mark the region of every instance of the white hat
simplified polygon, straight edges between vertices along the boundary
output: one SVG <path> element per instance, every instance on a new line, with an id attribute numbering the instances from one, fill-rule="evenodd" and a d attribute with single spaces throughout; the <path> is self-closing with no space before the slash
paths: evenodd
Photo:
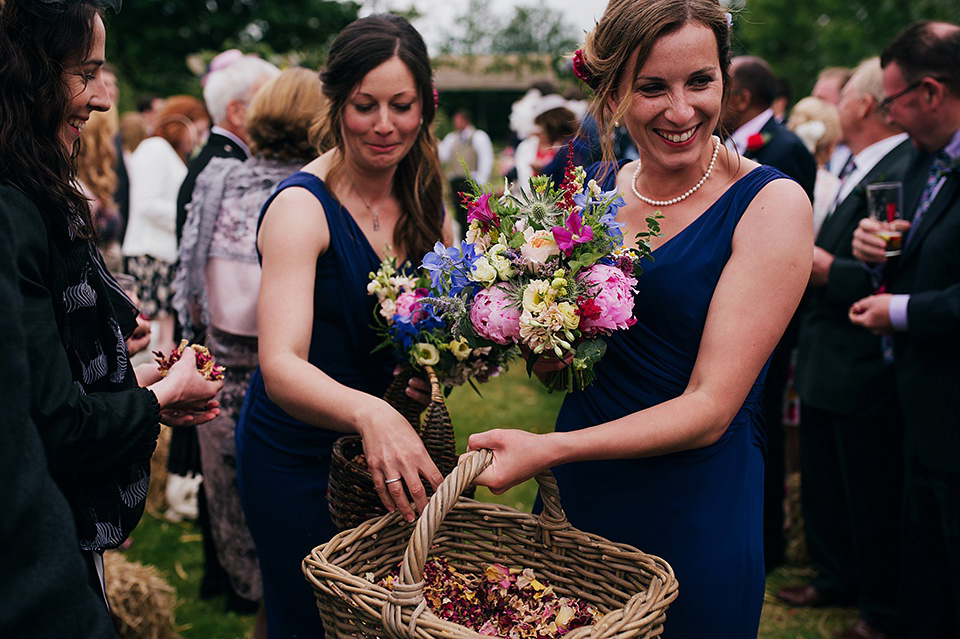
<path id="1" fill-rule="evenodd" d="M 570 106 L 565 98 L 559 94 L 553 93 L 541 97 L 539 101 L 535 105 L 532 111 L 532 115 L 534 119 L 539 116 L 554 109 L 563 108 L 570 110 Z"/>

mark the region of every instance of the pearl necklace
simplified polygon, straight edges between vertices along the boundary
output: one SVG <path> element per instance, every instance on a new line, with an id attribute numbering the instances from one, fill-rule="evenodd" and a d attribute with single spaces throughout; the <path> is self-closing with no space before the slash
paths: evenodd
<path id="1" fill-rule="evenodd" d="M 631 181 L 631 188 L 635 196 L 641 201 L 653 206 L 663 207 L 678 203 L 682 201 L 697 191 L 703 185 L 710 175 L 717 159 L 721 142 L 718 136 L 711 136 L 715 144 L 711 160 L 705 173 L 699 181 L 691 188 L 682 195 L 669 200 L 656 200 L 648 198 L 640 194 L 636 186 L 641 167 L 639 159 Z"/>
<path id="2" fill-rule="evenodd" d="M 373 208 L 369 202 L 362 196 L 351 178 L 349 178 L 352 187 L 355 193 L 367 209 L 368 213 L 372 213 L 373 219 L 373 229 L 376 233 L 380 230 L 379 213 L 377 209 Z"/>

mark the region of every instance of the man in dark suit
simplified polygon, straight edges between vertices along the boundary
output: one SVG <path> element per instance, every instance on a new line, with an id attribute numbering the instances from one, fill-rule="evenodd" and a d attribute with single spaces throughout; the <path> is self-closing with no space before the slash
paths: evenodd
<path id="1" fill-rule="evenodd" d="M 731 133 L 726 142 L 728 148 L 758 162 L 777 168 L 800 183 L 812 200 L 817 167 L 811 154 L 800 139 L 776 120 L 772 107 L 776 91 L 777 80 L 770 65 L 760 58 L 749 56 L 739 56 L 732 59 L 730 70 L 731 84 L 729 96 L 723 115 L 723 127 Z"/>
<path id="2" fill-rule="evenodd" d="M 903 532 L 904 559 L 901 572 L 904 622 L 900 637 L 950 639 L 960 637 L 960 63 L 960 27 L 949 23 L 919 22 L 906 27 L 882 53 L 884 105 L 890 119 L 909 133 L 918 152 L 905 177 L 907 222 L 896 225 L 906 229 L 902 256 L 885 264 L 887 292 L 854 302 L 849 313 L 852 322 L 878 333 L 893 335 L 895 372 L 905 431 L 905 470 Z M 884 242 L 874 234 L 882 224 L 864 219 L 853 236 L 854 256 L 870 264 L 883 264 Z"/>
<path id="3" fill-rule="evenodd" d="M 279 70 L 269 62 L 253 56 L 244 56 L 227 66 L 208 75 L 204 85 L 204 99 L 213 124 L 206 143 L 197 156 L 189 162 L 187 175 L 178 194 L 176 232 L 179 240 L 187 217 L 186 205 L 190 202 L 198 175 L 213 157 L 246 160 L 248 153 L 244 120 L 246 107 L 256 90 L 272 77 L 278 74 Z"/>
<path id="4" fill-rule="evenodd" d="M 207 142 L 200 152 L 188 165 L 188 173 L 178 193 L 176 228 L 178 243 L 187 217 L 187 206 L 192 198 L 196 178 L 213 157 L 246 159 L 248 155 L 244 119 L 247 105 L 258 88 L 271 78 L 279 74 L 279 70 L 269 62 L 253 56 L 240 56 L 236 60 L 206 76 L 204 84 L 204 99 L 213 124 Z M 234 592 L 218 559 L 210 527 L 205 492 L 201 481 L 197 496 L 198 506 L 197 522 L 202 532 L 204 552 L 204 575 L 201 582 L 200 593 L 204 598 L 227 594 L 227 608 L 242 613 L 250 613 L 245 600 Z M 195 427 L 183 427 L 172 430 L 168 469 L 172 474 L 185 475 L 201 472 L 199 448 Z M 193 342 L 205 342 L 205 327 L 183 327 L 177 322 L 175 333 L 177 340 L 182 336 Z"/>
<path id="5" fill-rule="evenodd" d="M 789 605 L 858 604 L 860 621 L 840 636 L 844 639 L 879 639 L 895 631 L 897 603 L 896 583 L 888 578 L 892 553 L 895 559 L 902 491 L 902 428 L 896 396 L 892 364 L 884 358 L 881 338 L 849 323 L 849 305 L 877 289 L 870 273 L 853 257 L 851 241 L 859 220 L 869 215 L 866 188 L 871 183 L 901 181 L 913 149 L 906 135 L 888 123 L 878 106 L 882 98 L 882 73 L 879 57 L 863 61 L 843 89 L 838 107 L 844 138 L 853 152 L 834 203 L 817 236 L 812 272 L 800 330 L 795 384 L 801 399 L 800 461 L 804 526 L 809 557 L 817 575 L 809 584 L 781 589 L 776 597 Z"/>
<path id="6" fill-rule="evenodd" d="M 777 121 L 771 107 L 776 91 L 776 78 L 770 65 L 762 59 L 750 55 L 733 58 L 730 69 L 731 87 L 722 118 L 723 129 L 733 132 L 725 142 L 728 148 L 758 162 L 775 167 L 799 183 L 812 201 L 817 168 L 814 158 L 799 138 Z M 789 377 L 792 355 L 799 327 L 799 312 L 790 323 L 774 351 L 765 381 L 764 410 L 767 427 L 767 450 L 764 485 L 764 539 L 766 568 L 768 573 L 783 562 L 785 549 L 784 528 L 785 466 L 784 399 Z"/>

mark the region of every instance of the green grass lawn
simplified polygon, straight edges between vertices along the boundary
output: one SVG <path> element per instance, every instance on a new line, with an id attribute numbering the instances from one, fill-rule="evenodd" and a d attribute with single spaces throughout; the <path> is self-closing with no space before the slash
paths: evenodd
<path id="1" fill-rule="evenodd" d="M 202 551 L 199 533 L 192 523 L 175 524 L 147 514 L 134 533 L 132 545 L 125 552 L 130 559 L 156 566 L 179 594 L 176 614 L 177 630 L 184 639 L 246 639 L 252 630 L 254 617 L 225 613 L 223 597 L 203 601 L 197 596 L 202 569 Z M 528 380 L 521 365 L 516 365 L 511 372 L 481 387 L 482 399 L 469 387 L 454 389 L 447 403 L 457 436 L 458 450 L 464 451 L 469 434 L 495 427 L 517 427 L 539 432 L 551 431 L 563 395 L 547 393 L 536 380 Z M 777 588 L 809 579 L 809 570 L 797 568 L 780 568 L 768 578 L 766 598 L 759 636 L 763 639 L 828 639 L 852 624 L 856 618 L 856 610 L 835 608 L 791 609 L 780 605 L 771 597 Z M 496 496 L 481 487 L 477 489 L 476 499 L 498 503 L 529 512 L 536 492 L 535 482 L 531 481 Z"/>

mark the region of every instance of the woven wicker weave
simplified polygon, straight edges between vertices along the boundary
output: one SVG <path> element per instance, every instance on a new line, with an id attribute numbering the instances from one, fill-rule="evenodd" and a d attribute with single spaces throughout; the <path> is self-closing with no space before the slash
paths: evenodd
<path id="1" fill-rule="evenodd" d="M 361 437 L 354 435 L 340 437 L 335 443 L 332 452 L 328 501 L 332 519 L 340 531 L 355 527 L 365 520 L 385 514 L 386 510 L 375 491 L 372 476 L 365 463 L 357 462 L 357 456 L 363 452 Z M 442 389 L 432 368 L 424 367 L 431 384 L 431 401 L 424 411 L 424 406 L 406 395 L 405 390 L 411 377 L 418 373 L 407 367 L 394 377 L 384 396 L 385 400 L 398 410 L 419 433 L 427 451 L 442 474 L 448 475 L 457 464 L 456 446 L 452 424 L 445 404 Z"/>
<path id="2" fill-rule="evenodd" d="M 328 637 L 370 639 L 384 637 L 431 639 L 481 639 L 481 635 L 461 625 L 442 620 L 425 607 L 421 580 L 427 556 L 441 555 L 460 572 L 482 574 L 484 564 L 500 563 L 509 567 L 530 568 L 561 595 L 578 597 L 597 606 L 605 615 L 597 624 L 571 631 L 564 639 L 651 638 L 661 635 L 667 608 L 677 595 L 677 583 L 671 567 L 660 558 L 573 528 L 563 514 L 555 481 L 549 472 L 538 476 L 545 511 L 538 517 L 496 504 L 478 502 L 459 497 L 493 458 L 489 450 L 468 454 L 447 478 L 417 521 L 408 525 L 397 512 L 364 522 L 356 528 L 340 533 L 314 550 L 303 560 L 303 572 L 315 591 L 319 611 Z M 392 592 L 376 583 L 397 569 L 399 564 L 402 570 Z"/>

